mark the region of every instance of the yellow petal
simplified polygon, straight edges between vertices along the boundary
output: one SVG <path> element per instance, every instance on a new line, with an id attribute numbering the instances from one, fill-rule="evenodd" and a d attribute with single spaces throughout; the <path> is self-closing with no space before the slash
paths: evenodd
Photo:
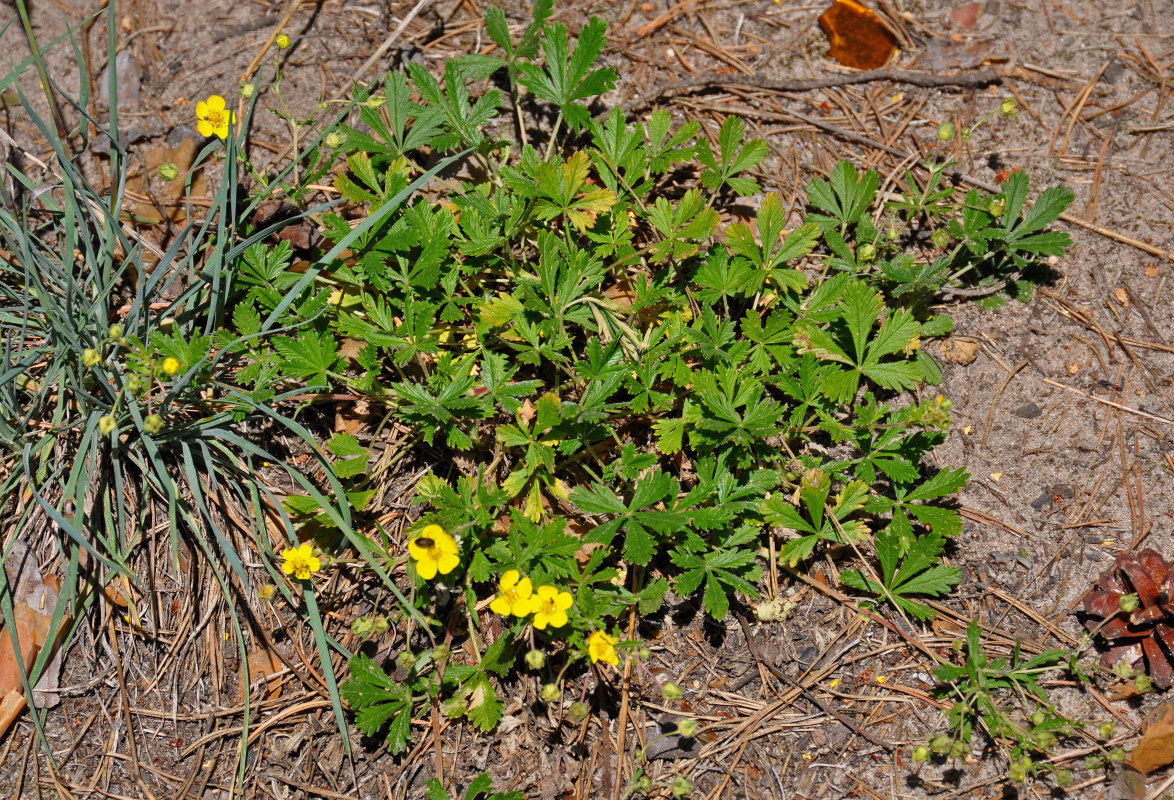
<path id="1" fill-rule="evenodd" d="M 286 560 L 282 565 L 282 570 L 287 574 L 293 574 L 295 567 L 292 561 Z"/>
<path id="2" fill-rule="evenodd" d="M 495 600 L 491 602 L 489 606 L 490 610 L 499 615 L 506 616 L 511 613 L 511 608 L 508 599 L 503 596 L 498 596 Z"/>
<path id="3" fill-rule="evenodd" d="M 417 562 L 416 568 L 419 575 L 425 580 L 430 580 L 435 577 L 437 570 L 437 562 L 430 559 L 424 559 Z"/>
<path id="4" fill-rule="evenodd" d="M 555 599 L 555 605 L 559 612 L 564 612 L 572 606 L 573 602 L 572 596 L 567 592 L 560 592 Z"/>
<path id="5" fill-rule="evenodd" d="M 204 137 L 209 137 L 213 135 L 216 129 L 206 120 L 200 120 L 197 125 L 197 129 L 200 135 Z"/>
<path id="6" fill-rule="evenodd" d="M 209 108 L 207 103 L 203 101 L 199 101 L 196 105 L 195 111 L 197 118 L 202 119 L 206 118 L 209 114 Z"/>
<path id="7" fill-rule="evenodd" d="M 308 560 L 308 567 L 311 572 L 316 571 L 320 569 L 321 563 L 319 557 L 311 556 Z"/>
<path id="8" fill-rule="evenodd" d="M 437 563 L 440 574 L 447 574 L 453 571 L 459 563 L 459 558 L 454 554 L 447 553 L 442 555 Z"/>
<path id="9" fill-rule="evenodd" d="M 500 586 L 503 591 L 510 589 L 519 583 L 520 573 L 516 570 L 509 570 L 502 574 L 500 582 Z"/>
<path id="10" fill-rule="evenodd" d="M 207 107 L 213 111 L 223 111 L 226 106 L 224 98 L 218 95 L 211 95 L 207 101 Z"/>

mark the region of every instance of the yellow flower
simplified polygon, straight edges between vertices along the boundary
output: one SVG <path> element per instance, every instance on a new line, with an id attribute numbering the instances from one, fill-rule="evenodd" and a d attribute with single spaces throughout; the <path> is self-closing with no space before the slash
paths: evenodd
<path id="1" fill-rule="evenodd" d="M 275 39 L 276 46 L 282 50 L 286 49 L 291 45 L 291 41 L 288 35 L 283 33 L 277 35 Z"/>
<path id="2" fill-rule="evenodd" d="M 603 631 L 595 631 L 587 639 L 589 659 L 594 663 L 603 662 L 618 666 L 618 656 L 615 648 L 616 638 L 609 635 Z"/>
<path id="3" fill-rule="evenodd" d="M 549 626 L 558 628 L 566 625 L 568 621 L 567 611 L 573 603 L 573 598 L 568 592 L 559 590 L 552 586 L 546 585 L 538 587 L 532 600 L 533 622 L 535 628 L 541 630 Z"/>
<path id="4" fill-rule="evenodd" d="M 213 95 L 206 101 L 199 101 L 196 106 L 196 115 L 198 120 L 197 129 L 201 136 L 209 137 L 213 135 L 223 140 L 227 138 L 230 125 L 236 122 L 236 114 L 226 107 L 224 97 Z"/>
<path id="5" fill-rule="evenodd" d="M 295 548 L 287 548 L 282 551 L 283 562 L 282 569 L 287 574 L 292 574 L 299 580 L 309 580 L 312 573 L 320 569 L 320 559 L 313 555 L 311 545 L 307 543 Z"/>
<path id="6" fill-rule="evenodd" d="M 419 536 L 409 541 L 408 546 L 410 555 L 416 562 L 416 569 L 420 576 L 426 580 L 431 580 L 438 574 L 448 574 L 459 564 L 458 547 L 455 541 L 441 526 L 433 524 L 425 527 Z"/>
<path id="7" fill-rule="evenodd" d="M 503 616 L 513 615 L 519 617 L 525 617 L 533 611 L 534 602 L 532 582 L 529 577 L 520 577 L 518 570 L 509 570 L 502 575 L 499 586 L 499 595 L 489 606 L 492 611 Z"/>
<path id="8" fill-rule="evenodd" d="M 161 367 L 163 371 L 170 376 L 174 376 L 179 371 L 180 365 L 177 359 L 173 357 L 168 357 L 163 360 Z"/>

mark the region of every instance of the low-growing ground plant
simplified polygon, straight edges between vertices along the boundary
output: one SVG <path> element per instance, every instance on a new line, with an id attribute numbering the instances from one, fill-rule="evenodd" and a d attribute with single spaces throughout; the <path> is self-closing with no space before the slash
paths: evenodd
<path id="1" fill-rule="evenodd" d="M 308 146 L 279 174 L 244 161 L 241 131 L 257 108 L 252 88 L 241 119 L 215 94 L 196 108 L 207 143 L 200 160 L 224 167 L 211 211 L 191 221 L 151 270 L 141 264 L 147 245 L 120 221 L 122 152 L 115 135 L 109 191 L 89 185 L 62 136 L 27 108 L 57 156 L 16 195 L 4 188 L 0 235 L 12 257 L 1 264 L 3 495 L 21 527 L 35 512 L 53 520 L 63 561 L 75 566 L 83 551 L 98 565 L 75 581 L 139 580 L 130 563 L 159 514 L 177 552 L 184 536 L 208 557 L 231 610 L 255 582 L 240 554 L 249 549 L 287 606 L 310 621 L 338 720 L 345 700 L 361 733 L 384 738 L 392 754 L 408 749 L 416 722 L 435 710 L 489 731 L 502 719 L 501 682 L 531 679 L 557 715 L 579 720 L 592 709 L 587 673 L 608 682 L 626 659 L 646 659 L 633 624 L 678 597 L 718 620 L 760 597 L 765 551 L 795 568 L 826 554 L 862 607 L 922 622 L 962 578 L 943 558 L 962 523 L 950 499 L 968 480 L 963 470 L 931 468 L 924 457 L 948 435 L 951 401 L 934 390 L 942 375 L 925 345 L 953 327 L 933 302 L 945 292 L 1022 293 L 1032 269 L 1069 246 L 1067 235 L 1046 230 L 1073 198 L 1056 186 L 1029 202 L 1029 176 L 1013 172 L 996 195 L 954 192 L 940 163 L 906 175 L 904 191 L 881 197 L 879 174 L 844 161 L 806 186 L 806 205 L 793 209 L 754 176 L 768 149 L 733 116 L 713 130 L 658 110 L 642 121 L 600 103 L 617 76 L 598 64 L 607 24 L 595 17 L 573 39 L 544 2 L 516 43 L 499 9 L 487 12 L 487 31 L 503 55 L 453 58 L 438 79 L 416 64 L 356 91 L 352 104 L 319 128 L 279 111 Z M 303 205 L 328 174 L 339 199 L 299 210 L 290 221 L 316 225 L 323 243 L 298 249 L 254 225 L 251 211 L 275 189 Z M 981 696 L 967 687 L 993 671 L 1031 690 L 1033 670 L 1053 662 L 1013 658 L 1008 668 L 976 662 L 938 675 L 960 696 L 949 742 L 968 742 Z M 315 589 L 331 570 L 348 570 L 376 598 L 354 615 L 350 630 L 327 628 Z M 407 458 L 429 466 L 410 488 L 423 513 L 393 527 L 382 503 Z M 310 420 L 327 403 L 361 404 L 364 423 L 332 434 Z M 257 429 L 302 440 L 319 470 L 295 469 Z M 249 531 L 227 531 L 219 499 L 223 492 L 249 515 Z M 297 488 L 283 498 L 257 473 L 260 464 L 276 464 Z M 516 104 L 505 127 L 500 92 L 479 89 L 503 70 Z M 554 114 L 541 148 L 530 143 L 534 109 Z M 349 658 L 349 676 L 336 688 L 330 653 Z M 165 283 L 179 275 L 186 288 L 159 307 Z M 751 203 L 753 220 L 733 216 L 734 202 Z M 243 662 L 247 633 L 235 626 Z M 1027 743 L 1043 724 L 1016 733 Z M 62 601 L 85 603 L 76 587 Z"/>

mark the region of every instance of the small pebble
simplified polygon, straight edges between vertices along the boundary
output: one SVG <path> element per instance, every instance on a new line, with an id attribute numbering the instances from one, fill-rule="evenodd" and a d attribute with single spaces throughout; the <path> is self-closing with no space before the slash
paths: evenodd
<path id="1" fill-rule="evenodd" d="M 1027 419 L 1034 419 L 1042 416 L 1043 412 L 1037 404 L 1030 402 L 1013 411 L 1013 415 Z"/>

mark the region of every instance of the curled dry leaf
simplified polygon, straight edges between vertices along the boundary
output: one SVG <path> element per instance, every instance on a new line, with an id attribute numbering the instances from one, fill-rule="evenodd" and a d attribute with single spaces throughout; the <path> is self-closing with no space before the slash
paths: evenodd
<path id="1" fill-rule="evenodd" d="M 1174 663 L 1170 655 L 1174 648 L 1174 576 L 1167 561 L 1153 549 L 1148 548 L 1134 555 L 1124 553 L 1115 560 L 1114 568 L 1101 573 L 1097 582 L 1081 600 L 1088 617 L 1086 627 L 1097 632 L 1110 646 L 1102 658 L 1102 664 L 1108 668 L 1122 660 L 1133 666 L 1143 661 L 1147 672 L 1156 686 L 1165 689 L 1174 684 Z M 1127 614 L 1120 607 L 1121 598 L 1127 594 L 1137 594 L 1140 605 Z"/>
<path id="2" fill-rule="evenodd" d="M 1166 702 L 1160 705 L 1148 716 L 1149 724 L 1145 727 L 1143 736 L 1130 755 L 1129 762 L 1139 773 L 1146 774 L 1174 762 L 1174 703 Z"/>
<path id="3" fill-rule="evenodd" d="M 876 69 L 884 66 L 896 51 L 897 40 L 874 11 L 854 0 L 834 0 L 833 5 L 820 16 L 818 22 L 829 41 L 829 56 L 846 66 L 858 69 Z"/>
<path id="4" fill-rule="evenodd" d="M 975 362 L 980 346 L 978 340 L 970 337 L 952 336 L 941 345 L 942 356 L 948 361 L 961 364 L 969 364 Z"/>

